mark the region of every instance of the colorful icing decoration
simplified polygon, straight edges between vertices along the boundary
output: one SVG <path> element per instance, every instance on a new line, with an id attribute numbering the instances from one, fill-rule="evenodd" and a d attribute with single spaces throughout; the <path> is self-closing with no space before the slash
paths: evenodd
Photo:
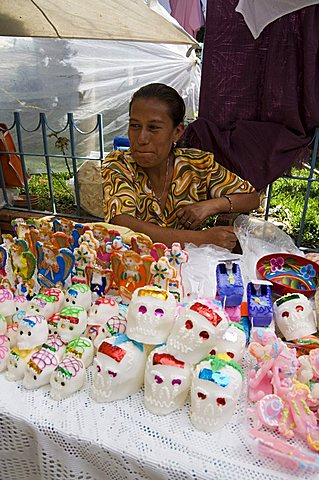
<path id="1" fill-rule="evenodd" d="M 96 257 L 96 252 L 93 248 L 91 244 L 83 241 L 78 248 L 75 248 L 73 252 L 75 260 L 75 266 L 74 268 L 75 272 L 72 276 L 72 283 L 81 283 L 88 284 L 90 280 L 90 269 L 92 269 L 95 263 Z M 85 235 L 89 235 L 87 231 Z"/>
<path id="2" fill-rule="evenodd" d="M 271 282 L 261 281 L 256 280 L 248 283 L 247 286 L 247 293 L 248 313 L 250 321 L 252 326 L 257 327 L 268 327 L 271 323 L 273 316 L 273 312 L 271 290 Z"/>
<path id="3" fill-rule="evenodd" d="M 58 401 L 66 398 L 83 387 L 86 379 L 86 370 L 83 362 L 79 359 L 73 356 L 65 357 L 54 370 L 50 379 L 50 386 L 51 384 L 50 394 L 53 399 Z"/>
<path id="4" fill-rule="evenodd" d="M 39 294 L 33 297 L 28 304 L 26 311 L 26 315 L 42 315 L 47 321 L 56 311 L 55 297 Z"/>
<path id="5" fill-rule="evenodd" d="M 85 310 L 89 310 L 91 306 L 92 302 L 92 293 L 88 285 L 79 283 L 80 284 L 74 284 L 67 289 L 65 296 L 65 302 L 64 306 L 74 305 L 78 306 L 82 306 Z"/>
<path id="6" fill-rule="evenodd" d="M 118 304 L 114 298 L 110 297 L 102 298 L 96 300 L 94 304 L 89 311 L 88 318 L 88 325 L 105 325 L 111 317 L 119 315 L 119 308 Z"/>
<path id="7" fill-rule="evenodd" d="M 239 264 L 235 263 L 234 264 L 234 260 L 224 260 L 217 264 L 216 271 L 216 281 L 217 285 L 216 296 L 221 302 L 224 307 L 233 307 L 240 306 L 242 301 L 244 292 L 244 288 L 243 281 Z"/>
<path id="8" fill-rule="evenodd" d="M 33 354 L 27 363 L 27 364 L 23 380 L 23 384 L 24 388 L 29 389 L 35 389 L 47 384 L 50 382 L 50 378 L 53 371 L 58 364 L 58 359 L 54 352 L 47 348 L 42 348 Z"/>
<path id="9" fill-rule="evenodd" d="M 167 248 L 164 254 L 168 259 L 169 263 L 171 267 L 175 268 L 176 272 L 176 279 L 172 281 L 172 285 L 176 291 L 175 296 L 178 302 L 182 302 L 184 298 L 185 292 L 182 273 L 182 268 L 184 264 L 188 262 L 189 258 L 189 254 L 181 248 L 180 244 L 175 241 L 172 245 L 171 249 Z M 173 291 L 170 288 L 169 291 Z"/>
<path id="10" fill-rule="evenodd" d="M 17 345 L 18 349 L 23 350 L 29 350 L 37 347 L 42 344 L 47 340 L 48 336 L 48 325 L 46 319 L 41 315 L 27 315 L 20 321 L 18 329 L 17 341 Z"/>
<path id="11" fill-rule="evenodd" d="M 146 286 L 136 290 L 133 294 L 132 299 L 128 307 L 127 314 L 127 325 L 126 332 L 129 337 L 139 342 L 155 345 L 165 342 L 173 326 L 176 309 L 176 301 L 174 295 L 167 291 L 154 286 Z"/>
<path id="12" fill-rule="evenodd" d="M 20 350 L 16 347 L 11 349 L 9 354 L 7 358 L 7 370 L 5 374 L 8 381 L 13 381 L 22 380 L 24 376 L 26 369 L 27 363 L 31 357 L 33 353 L 37 352 L 37 349 L 25 350 Z"/>
<path id="13" fill-rule="evenodd" d="M 0 334 L 0 372 L 4 371 L 6 369 L 7 365 L 7 359 L 9 355 L 10 351 L 10 342 L 7 336 L 3 334 Z"/>
<path id="14" fill-rule="evenodd" d="M 93 381 L 91 393 L 92 398 L 99 402 L 108 402 L 125 398 L 130 395 L 136 393 L 143 384 L 146 356 L 143 345 L 133 342 L 125 335 L 116 335 L 103 341 L 99 346 L 94 363 L 95 370 L 93 374 Z"/>
<path id="15" fill-rule="evenodd" d="M 53 243 L 47 242 L 41 243 L 43 242 L 36 242 L 37 260 L 38 273 L 37 274 L 38 283 L 42 286 L 48 288 L 56 287 L 63 288 L 68 277 L 70 276 L 74 266 L 75 259 L 73 253 L 68 248 L 57 248 Z"/>
<path id="16" fill-rule="evenodd" d="M 0 288 L 0 314 L 4 316 L 5 317 L 8 324 L 10 324 L 12 320 L 12 315 L 16 312 L 16 308 L 12 291 L 6 288 Z"/>
<path id="17" fill-rule="evenodd" d="M 167 346 L 168 352 L 172 353 L 175 357 L 191 364 L 195 364 L 208 355 L 227 329 L 229 323 L 229 319 L 222 308 L 209 299 L 198 299 L 190 304 L 178 317 L 167 340 Z"/>
<path id="18" fill-rule="evenodd" d="M 65 352 L 65 356 L 73 356 L 81 360 L 86 368 L 92 364 L 94 355 L 94 348 L 92 340 L 88 338 L 83 337 L 79 337 L 74 339 L 67 344 Z"/>
<path id="19" fill-rule="evenodd" d="M 147 409 L 153 413 L 159 415 L 166 415 L 183 406 L 189 391 L 192 377 L 192 369 L 191 365 L 178 360 L 172 355 L 167 352 L 166 346 L 162 346 L 156 348 L 149 354 L 145 369 L 144 392 L 144 404 Z"/>
<path id="20" fill-rule="evenodd" d="M 58 323 L 58 334 L 62 337 L 63 342 L 67 343 L 76 338 L 80 336 L 85 331 L 87 324 L 87 312 L 83 307 L 76 305 L 63 308 L 60 313 L 60 320 Z"/>

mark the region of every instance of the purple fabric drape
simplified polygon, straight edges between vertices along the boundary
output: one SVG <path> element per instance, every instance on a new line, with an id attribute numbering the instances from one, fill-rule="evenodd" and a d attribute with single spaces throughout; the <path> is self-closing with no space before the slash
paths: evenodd
<path id="1" fill-rule="evenodd" d="M 248 180 L 259 190 L 288 170 L 294 164 L 308 157 L 310 143 L 319 121 L 319 6 L 310 6 L 284 16 L 267 26 L 258 39 L 254 40 L 241 15 L 234 10 L 239 0 L 210 0 L 208 4 L 205 41 L 204 45 L 199 118 L 188 126 L 181 141 L 182 146 L 192 147 L 214 152 L 217 161 L 235 173 Z"/>

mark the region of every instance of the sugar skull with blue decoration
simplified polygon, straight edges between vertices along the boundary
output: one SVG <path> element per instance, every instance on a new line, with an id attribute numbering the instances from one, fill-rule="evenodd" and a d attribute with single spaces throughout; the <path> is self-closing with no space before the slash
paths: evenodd
<path id="1" fill-rule="evenodd" d="M 20 322 L 18 327 L 17 342 L 17 347 L 21 350 L 29 350 L 41 345 L 47 340 L 49 334 L 47 321 L 44 316 L 40 315 L 26 315 Z"/>
<path id="2" fill-rule="evenodd" d="M 243 373 L 241 367 L 235 362 L 222 359 L 217 356 L 210 356 L 203 360 L 196 366 L 191 387 L 191 405 L 190 416 L 192 424 L 196 429 L 208 432 L 212 432 L 221 428 L 229 421 L 236 408 L 236 405 L 242 389 Z"/>
<path id="3" fill-rule="evenodd" d="M 82 306 L 87 312 L 90 308 L 92 303 L 92 293 L 90 287 L 86 284 L 80 283 L 71 285 L 66 291 L 64 306 Z"/>

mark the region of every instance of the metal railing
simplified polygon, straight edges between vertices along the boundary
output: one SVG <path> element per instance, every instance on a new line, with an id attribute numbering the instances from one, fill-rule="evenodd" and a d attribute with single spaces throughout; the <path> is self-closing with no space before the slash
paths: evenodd
<path id="1" fill-rule="evenodd" d="M 25 128 L 22 124 L 19 112 L 14 112 L 14 123 L 7 129 L 15 134 L 17 145 L 17 152 L 0 152 L 0 153 L 16 153 L 20 156 L 25 189 L 27 208 L 18 208 L 10 204 L 0 160 L 0 187 L 2 187 L 5 205 L 6 209 L 17 210 L 24 212 L 42 214 L 62 215 L 66 217 L 83 219 L 84 220 L 97 220 L 97 217 L 89 216 L 81 207 L 81 202 L 78 178 L 78 162 L 84 160 L 103 160 L 104 152 L 103 129 L 103 119 L 101 114 L 97 114 L 95 127 L 89 131 L 85 132 L 78 128 L 76 124 L 72 113 L 68 113 L 66 125 L 61 130 L 55 130 L 50 127 L 45 113 L 40 113 L 38 125 L 32 130 Z M 72 214 L 61 213 L 57 211 L 52 179 L 52 174 L 51 161 L 56 158 L 65 159 L 66 155 L 49 152 L 48 137 L 51 134 L 59 135 L 67 131 L 69 136 L 70 150 L 67 154 L 67 157 L 72 160 L 72 167 L 74 179 L 74 188 L 76 213 Z M 28 178 L 25 159 L 28 157 L 43 157 L 45 161 L 51 207 L 51 210 L 41 211 L 32 208 L 28 183 Z M 301 217 L 300 226 L 296 244 L 299 248 L 303 248 L 302 243 L 310 194 L 313 182 L 319 182 L 319 177 L 315 178 L 314 174 L 316 162 L 318 158 L 319 132 L 319 128 L 317 128 L 313 139 L 311 159 L 309 166 L 309 175 L 305 177 L 293 175 L 284 175 L 285 178 L 300 181 L 307 182 L 307 186 L 303 209 Z M 76 146 L 75 131 L 82 135 L 91 135 L 97 132 L 99 149 L 99 154 L 97 157 L 85 156 L 78 156 Z M 23 145 L 22 132 L 32 133 L 37 131 L 41 132 L 43 148 L 43 152 L 39 153 L 26 152 Z M 272 191 L 272 185 L 269 185 L 267 191 L 267 198 L 265 212 L 265 219 L 267 220 L 269 216 Z"/>

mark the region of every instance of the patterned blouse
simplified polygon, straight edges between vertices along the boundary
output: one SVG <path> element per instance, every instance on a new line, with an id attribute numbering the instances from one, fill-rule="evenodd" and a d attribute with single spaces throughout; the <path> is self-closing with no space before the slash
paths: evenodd
<path id="1" fill-rule="evenodd" d="M 129 152 L 113 151 L 104 159 L 102 166 L 103 187 L 104 199 L 104 213 L 105 221 L 110 223 L 114 215 L 127 214 L 141 220 L 177 229 L 176 211 L 183 206 L 233 193 L 250 193 L 255 190 L 251 185 L 216 162 L 212 153 L 204 152 L 200 150 L 175 148 L 173 152 L 175 158 L 173 175 L 166 202 L 164 211 L 162 211 L 159 202 L 153 192 L 147 174 L 136 164 Z"/>

